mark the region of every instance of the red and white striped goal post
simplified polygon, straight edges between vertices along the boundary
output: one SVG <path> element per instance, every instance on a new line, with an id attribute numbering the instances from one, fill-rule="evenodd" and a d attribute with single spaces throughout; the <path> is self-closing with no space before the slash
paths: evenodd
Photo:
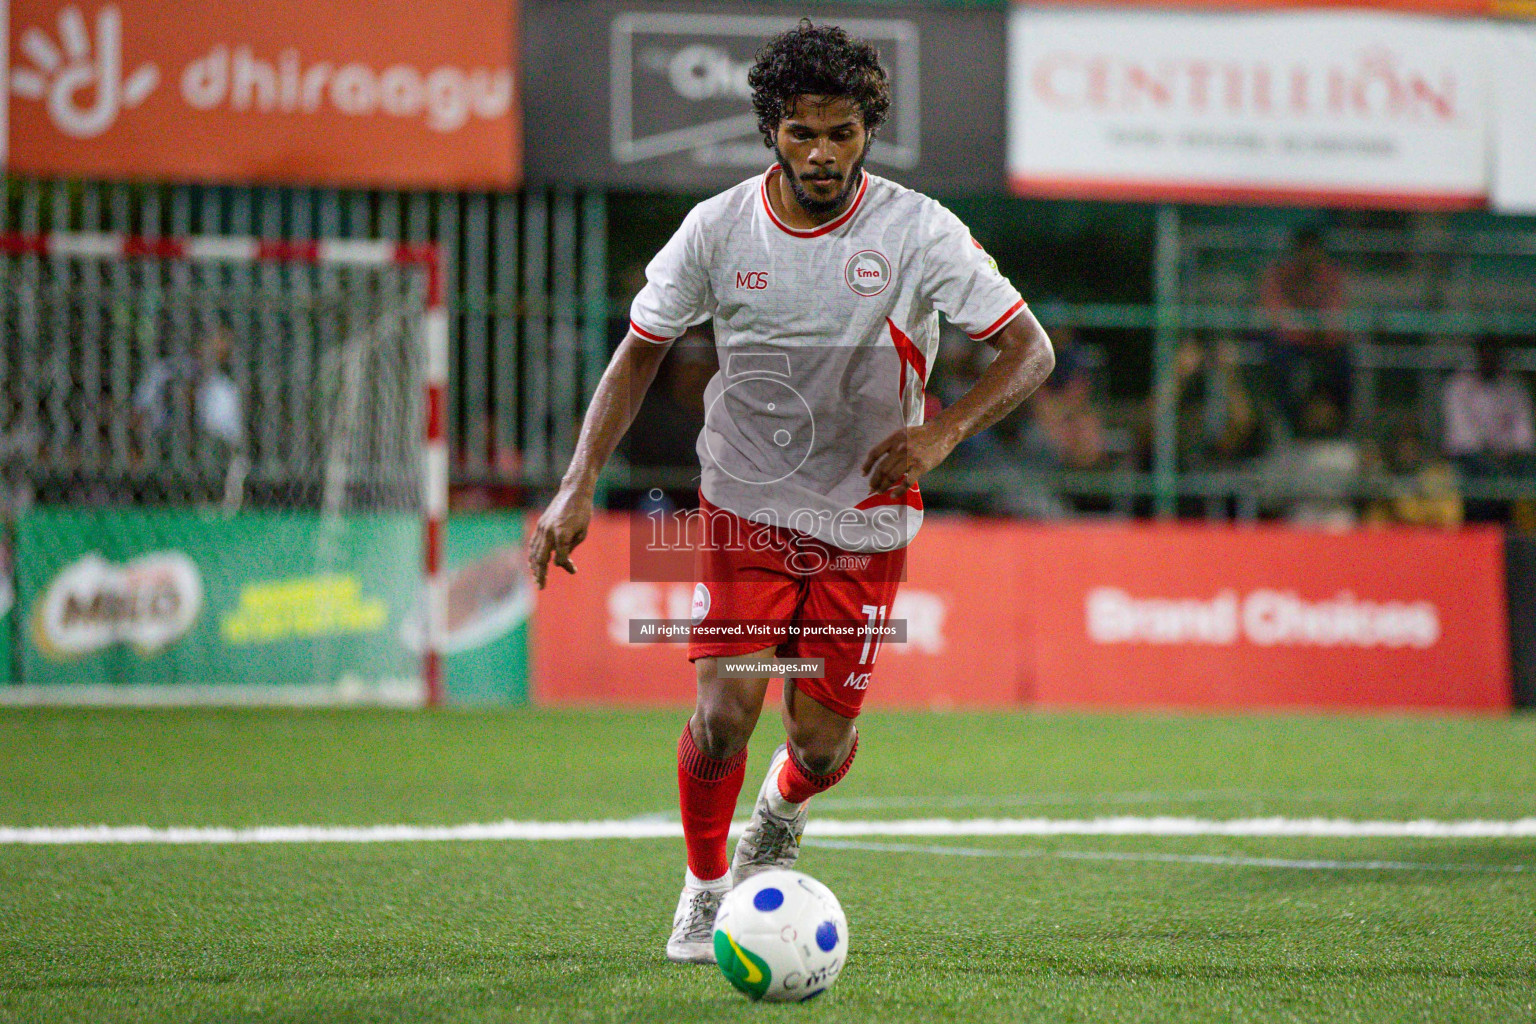
<path id="1" fill-rule="evenodd" d="M 444 299 L 444 268 L 441 248 L 435 243 L 401 243 L 384 240 L 323 239 L 313 240 L 276 240 L 245 236 L 194 236 L 154 238 L 115 233 L 63 232 L 34 234 L 0 233 L 0 255 L 72 258 L 147 258 L 212 263 L 289 263 L 344 267 L 417 267 L 426 274 L 426 305 L 419 339 L 425 368 L 425 418 L 423 480 L 423 569 L 426 606 L 422 669 L 427 706 L 439 706 L 443 698 L 441 640 L 446 628 L 446 592 L 443 559 L 449 476 L 445 428 L 448 364 L 448 319 Z"/>

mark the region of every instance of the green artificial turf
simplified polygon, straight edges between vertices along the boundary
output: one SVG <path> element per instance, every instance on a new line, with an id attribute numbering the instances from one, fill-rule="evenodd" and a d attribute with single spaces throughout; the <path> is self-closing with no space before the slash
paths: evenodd
<path id="1" fill-rule="evenodd" d="M 747 1004 L 713 968 L 672 966 L 661 955 L 682 869 L 678 840 L 247 845 L 0 846 L 0 1019 L 34 1021 L 748 1021 L 1534 1021 L 1536 1010 L 1536 840 L 1030 837 L 919 839 L 807 845 L 799 865 L 837 891 L 850 919 L 850 958 L 842 980 L 820 1001 L 788 1007 Z M 673 750 L 680 712 L 549 711 L 146 711 L 0 710 L 0 826 L 464 823 L 509 818 L 553 820 L 675 816 Z M 815 808 L 821 818 L 1146 816 L 1506 819 L 1536 814 L 1536 719 L 1095 716 L 900 714 L 875 710 L 866 717 L 856 770 Z M 754 748 L 742 815 L 779 730 L 766 718 Z M 1280 866 L 1277 861 L 1417 863 L 1415 870 Z"/>

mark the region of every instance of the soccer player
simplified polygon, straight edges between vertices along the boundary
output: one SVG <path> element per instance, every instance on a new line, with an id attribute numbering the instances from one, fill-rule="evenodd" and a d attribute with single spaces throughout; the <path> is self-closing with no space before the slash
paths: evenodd
<path id="1" fill-rule="evenodd" d="M 855 725 L 922 507 L 919 480 L 961 442 L 1007 415 L 1050 374 L 1054 360 L 1049 340 L 1019 295 L 956 217 L 937 202 L 864 170 L 865 157 L 890 105 L 888 81 L 874 48 L 837 28 L 804 21 L 764 45 L 748 77 L 761 134 L 778 160 L 764 172 L 696 206 L 647 269 L 647 283 L 632 303 L 630 328 L 595 391 L 570 467 L 530 537 L 529 560 L 537 584 L 544 586 L 549 560 L 574 574 L 571 552 L 586 536 L 598 474 L 628 426 L 670 343 L 693 325 L 712 318 L 721 369 L 705 391 L 706 423 L 698 442 L 705 535 L 698 556 L 689 657 L 695 667 L 697 702 L 678 743 L 677 767 L 688 864 L 666 954 L 677 962 L 713 962 L 712 929 L 719 902 L 732 885 L 759 871 L 794 864 L 810 798 L 845 778 L 858 748 Z M 787 674 L 782 702 L 788 743 L 777 748 L 732 861 L 727 860 L 728 829 L 770 677 L 762 666 L 776 656 L 823 660 L 822 676 Z M 939 342 L 938 313 L 998 352 L 968 393 L 925 423 L 922 390 Z M 716 627 L 733 623 L 768 623 L 773 637 L 734 636 Z M 864 627 L 855 635 L 816 633 L 809 625 L 854 622 Z"/>

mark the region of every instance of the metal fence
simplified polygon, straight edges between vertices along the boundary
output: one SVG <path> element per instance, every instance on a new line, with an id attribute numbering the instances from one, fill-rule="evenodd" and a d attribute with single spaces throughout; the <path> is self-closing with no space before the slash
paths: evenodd
<path id="1" fill-rule="evenodd" d="M 612 294 L 609 237 L 627 226 L 609 223 L 609 198 L 600 192 L 455 193 L 90 183 L 9 178 L 0 214 L 2 231 L 113 231 L 146 236 L 236 234 L 288 239 L 328 237 L 437 241 L 446 254 L 452 356 L 448 427 L 456 482 L 518 485 L 532 502 L 554 485 L 570 457 L 581 415 L 617 337 L 625 296 Z M 1255 276 L 1289 235 L 1282 223 L 1256 220 L 1249 212 L 1163 207 L 1156 210 L 1149 302 L 1040 301 L 1033 308 L 1047 326 L 1129 330 L 1153 350 L 1154 452 L 1151 468 L 998 475 L 973 471 L 940 472 L 924 490 L 935 497 L 998 494 L 1027 479 L 1060 493 L 1109 497 L 1122 512 L 1148 502 L 1159 514 L 1172 514 L 1181 497 L 1201 499 L 1220 514 L 1248 515 L 1276 494 L 1347 493 L 1362 497 L 1389 491 L 1393 482 L 1366 478 L 1321 482 L 1313 476 L 1284 477 L 1284 470 L 1236 467 L 1217 473 L 1180 473 L 1174 449 L 1172 366 L 1176 346 L 1190 332 L 1226 332 L 1245 339 L 1266 326 L 1254 299 Z M 1344 227 L 1327 233 L 1328 249 L 1349 267 L 1357 286 L 1343 324 L 1351 335 L 1361 415 L 1368 418 L 1403 392 L 1387 386 L 1393 374 L 1412 376 L 1416 409 L 1432 409 L 1434 395 L 1464 336 L 1483 331 L 1536 336 L 1536 221 L 1435 215 L 1407 218 L 1394 228 Z M 697 470 L 628 470 L 620 460 L 606 477 L 617 486 L 685 486 Z M 1536 481 L 1514 478 L 1478 483 L 1469 493 L 1536 496 Z"/>
<path id="2" fill-rule="evenodd" d="M 605 196 L 570 192 L 506 194 L 196 186 L 158 186 L 10 178 L 0 210 L 0 230 L 31 234 L 68 231 L 115 232 L 152 238 L 193 235 L 254 235 L 271 239 L 356 238 L 440 243 L 445 253 L 452 360 L 448 425 L 456 478 L 540 484 L 558 476 L 569 459 L 577 424 L 609 352 Z M 253 287 L 256 268 L 230 270 L 230 287 Z"/>

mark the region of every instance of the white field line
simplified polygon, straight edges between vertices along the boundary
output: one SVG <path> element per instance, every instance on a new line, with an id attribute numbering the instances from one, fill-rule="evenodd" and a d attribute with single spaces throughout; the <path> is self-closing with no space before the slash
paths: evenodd
<path id="1" fill-rule="evenodd" d="M 1466 804 L 1515 803 L 1522 811 L 1532 800 L 1529 792 L 1501 792 L 1383 791 L 1378 789 L 1342 788 L 1319 790 L 1223 788 L 1151 791 L 1067 792 L 1015 794 L 957 794 L 926 796 L 855 797 L 818 796 L 816 806 L 819 811 L 917 810 L 1077 805 L 1209 803 L 1253 801 L 1340 802 L 1437 802 L 1447 805 Z"/>
<path id="2" fill-rule="evenodd" d="M 807 838 L 804 845 L 827 849 L 984 858 L 1050 858 L 1093 861 L 1173 863 L 1207 866 L 1253 867 L 1321 871 L 1355 870 L 1372 871 L 1444 871 L 1482 873 L 1526 873 L 1532 866 L 1523 864 L 1435 863 L 1392 861 L 1359 861 L 1231 856 L 1030 849 L 1020 850 L 997 850 L 981 848 L 870 842 Z"/>
<path id="3" fill-rule="evenodd" d="M 1487 839 L 1536 837 L 1536 819 L 1436 821 L 1360 821 L 1318 818 L 1298 819 L 1276 817 L 1215 820 L 1194 818 L 1121 816 L 1086 819 L 948 819 L 860 820 L 813 819 L 806 833 L 810 838 L 917 837 L 1096 836 L 1222 836 L 1231 837 Z M 362 843 L 386 842 L 631 840 L 680 838 L 683 830 L 677 821 L 642 819 L 553 822 L 519 821 L 455 825 L 192 827 L 157 828 L 138 826 L 0 827 L 0 845 Z M 731 831 L 738 834 L 746 823 L 736 822 Z"/>

